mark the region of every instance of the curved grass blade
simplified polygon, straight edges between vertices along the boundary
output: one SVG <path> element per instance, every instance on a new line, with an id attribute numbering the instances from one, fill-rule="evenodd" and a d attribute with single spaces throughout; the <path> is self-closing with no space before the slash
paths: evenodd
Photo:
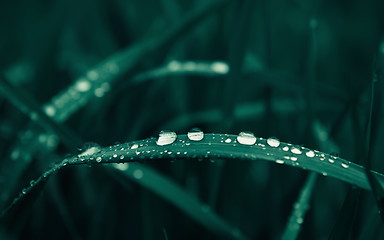
<path id="1" fill-rule="evenodd" d="M 296 167 L 326 175 L 367 190 L 371 190 L 364 168 L 360 165 L 349 162 L 339 157 L 318 151 L 282 142 L 273 138 L 266 139 L 260 138 L 254 138 L 246 139 L 248 135 L 210 134 L 205 134 L 204 138 L 198 141 L 192 140 L 186 135 L 178 135 L 176 140 L 176 134 L 164 135 L 164 138 L 172 136 L 172 139 L 161 139 L 157 140 L 153 138 L 147 139 L 121 144 L 99 149 L 94 149 L 85 153 L 65 159 L 51 168 L 29 186 L 23 189 L 18 197 L 14 199 L 11 205 L 4 209 L 1 216 L 3 216 L 26 195 L 54 173 L 69 165 L 122 163 L 149 160 L 206 159 L 250 160 L 264 160 Z M 375 176 L 380 183 L 384 183 L 384 175 L 371 171 L 372 175 Z"/>

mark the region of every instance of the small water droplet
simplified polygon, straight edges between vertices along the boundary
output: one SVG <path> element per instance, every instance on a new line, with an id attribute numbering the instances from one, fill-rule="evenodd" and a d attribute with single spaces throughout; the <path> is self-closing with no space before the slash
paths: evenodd
<path id="1" fill-rule="evenodd" d="M 96 162 L 100 163 L 102 160 L 102 159 L 99 155 L 96 159 Z"/>
<path id="2" fill-rule="evenodd" d="M 325 176 L 329 175 L 325 172 L 322 172 L 323 177 L 324 176 Z"/>
<path id="3" fill-rule="evenodd" d="M 30 186 L 33 186 L 35 183 L 35 181 L 33 180 L 30 181 Z"/>
<path id="4" fill-rule="evenodd" d="M 307 153 L 306 151 L 306 156 L 311 158 L 315 156 L 315 153 L 312 151 L 308 151 Z"/>
<path id="5" fill-rule="evenodd" d="M 113 158 L 117 158 L 117 154 L 113 154 Z"/>
<path id="6" fill-rule="evenodd" d="M 124 155 L 121 155 L 120 158 L 122 161 L 124 159 Z"/>
<path id="7" fill-rule="evenodd" d="M 237 140 L 240 144 L 247 145 L 252 145 L 256 143 L 256 138 L 253 133 L 249 132 L 240 132 L 238 136 L 237 135 Z"/>
<path id="8" fill-rule="evenodd" d="M 176 133 L 172 131 L 164 130 L 159 133 L 159 137 L 157 141 L 156 142 L 157 145 L 161 146 L 168 145 L 174 143 L 177 137 Z"/>
<path id="9" fill-rule="evenodd" d="M 284 151 L 288 151 L 290 149 L 288 148 L 290 147 L 286 146 L 281 149 Z"/>
<path id="10" fill-rule="evenodd" d="M 225 143 L 230 143 L 232 140 L 229 138 L 228 137 L 225 141 Z"/>
<path id="11" fill-rule="evenodd" d="M 187 134 L 188 138 L 193 141 L 201 141 L 204 137 L 204 132 L 198 128 L 194 128 L 190 130 Z"/>
<path id="12" fill-rule="evenodd" d="M 291 152 L 295 154 L 301 154 L 302 153 L 300 149 L 294 147 L 294 148 L 291 149 Z"/>
<path id="13" fill-rule="evenodd" d="M 284 161 L 279 159 L 278 158 L 275 162 L 279 164 L 284 164 Z"/>
<path id="14" fill-rule="evenodd" d="M 344 168 L 349 168 L 349 165 L 346 163 L 341 163 L 341 166 Z"/>
<path id="15" fill-rule="evenodd" d="M 333 159 L 329 158 L 328 160 L 330 163 L 334 163 L 335 161 Z"/>
<path id="16" fill-rule="evenodd" d="M 279 147 L 280 145 L 280 140 L 279 140 L 276 138 L 271 137 L 267 139 L 267 144 L 272 147 Z M 284 147 L 283 150 L 285 151 L 287 150 L 284 150 Z"/>
<path id="17" fill-rule="evenodd" d="M 298 159 L 299 158 L 293 156 L 289 158 L 293 161 L 297 161 Z"/>
<path id="18" fill-rule="evenodd" d="M 25 189 L 22 189 L 22 193 L 25 194 L 26 194 L 27 190 L 28 189 L 23 188 Z"/>

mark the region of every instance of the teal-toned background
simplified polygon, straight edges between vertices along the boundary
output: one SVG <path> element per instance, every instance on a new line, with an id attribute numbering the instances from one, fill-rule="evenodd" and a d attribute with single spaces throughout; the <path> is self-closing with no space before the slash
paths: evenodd
<path id="1" fill-rule="evenodd" d="M 123 68 L 103 98 L 94 97 L 63 123 L 82 140 L 82 149 L 95 143 L 103 146 L 157 136 L 160 130 L 169 129 L 183 135 L 196 126 L 208 132 L 237 134 L 241 131 L 253 131 L 257 137 L 275 136 L 284 141 L 334 153 L 353 162 L 361 161 L 371 95 L 370 86 L 373 76 L 377 74 L 373 115 L 372 166 L 377 172 L 384 172 L 382 144 L 384 140 L 382 80 L 384 48 L 384 2 L 379 0 L 353 1 L 255 0 L 233 1 L 216 8 L 205 17 L 201 17 L 194 27 L 182 26 L 183 32 L 140 59 L 128 58 L 136 65 L 127 72 Z M 4 1 L 0 1 L 0 70 L 7 80 L 42 105 L 49 101 L 96 65 L 135 45 L 150 40 L 155 42 L 196 11 L 210 5 L 209 1 L 144 0 L 76 1 Z M 12 239 L 165 239 L 171 239 L 221 239 L 205 229 L 172 205 L 139 184 L 111 173 L 101 166 L 86 167 L 80 166 L 67 169 L 54 176 L 41 191 L 27 212 L 18 213 L 19 220 L 6 225 L 0 236 Z M 216 162 L 178 161 L 147 164 L 204 202 L 211 205 L 213 210 L 252 239 L 280 239 L 295 201 L 308 173 L 300 169 L 263 162 Z M 13 195 L 55 162 L 76 153 L 76 149 L 69 150 L 61 143 L 52 151 L 41 150 L 35 140 L 24 139 L 27 131 L 46 132 L 25 114 L 0 95 L 0 186 L 14 185 L 14 190 L 1 195 L 2 201 L 9 202 Z M 338 217 L 349 187 L 342 182 L 320 176 L 314 189 L 310 208 L 298 239 L 327 239 L 335 225 L 350 215 Z M 352 239 L 380 239 L 384 233 L 371 192 L 362 192 L 358 203 L 353 228 L 349 229 Z M 163 74 L 144 75 L 156 69 L 169 66 L 170 61 L 199 63 L 224 62 L 230 67 L 226 74 L 206 72 L 194 74 L 192 69 L 175 75 L 166 67 Z M 319 132 L 310 130 L 318 122 L 330 136 L 321 144 Z M 10 177 L 17 166 L 23 166 L 19 177 Z M 30 156 L 25 146 L 34 151 Z M 15 163 L 15 159 L 29 163 Z M 20 155 L 28 155 L 28 161 Z"/>

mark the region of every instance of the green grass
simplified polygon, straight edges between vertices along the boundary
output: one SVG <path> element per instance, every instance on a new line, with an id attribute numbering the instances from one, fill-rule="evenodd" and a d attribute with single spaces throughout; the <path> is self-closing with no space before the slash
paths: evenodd
<path id="1" fill-rule="evenodd" d="M 0 239 L 309 239 L 381 239 L 384 235 L 382 217 L 383 180 L 382 143 L 384 139 L 382 101 L 382 78 L 384 54 L 382 41 L 383 3 L 374 2 L 341 4 L 337 3 L 244 1 L 180 2 L 171 0 L 153 1 L 103 1 L 81 2 L 25 3 L 20 5 L 8 0 L 0 4 L 2 30 L 0 69 Z M 191 137 L 189 130 L 197 127 L 203 130 L 204 138 Z M 373 73 L 376 87 L 371 89 Z"/>

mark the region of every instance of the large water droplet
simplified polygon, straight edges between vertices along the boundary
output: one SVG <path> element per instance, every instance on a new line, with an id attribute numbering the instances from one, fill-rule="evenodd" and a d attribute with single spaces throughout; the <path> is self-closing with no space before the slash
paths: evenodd
<path id="1" fill-rule="evenodd" d="M 161 146 L 168 145 L 174 143 L 177 137 L 176 133 L 172 131 L 164 130 L 159 133 L 159 137 L 157 141 L 156 142 L 157 145 Z"/>
<path id="2" fill-rule="evenodd" d="M 307 153 L 306 151 L 306 156 L 311 158 L 315 156 L 315 155 L 314 151 L 308 151 Z"/>
<path id="3" fill-rule="evenodd" d="M 204 137 L 204 132 L 198 128 L 194 128 L 190 130 L 187 135 L 190 140 L 195 141 L 201 141 Z"/>
<path id="4" fill-rule="evenodd" d="M 272 147 L 279 147 L 280 143 L 280 140 L 279 140 L 275 138 L 272 137 L 267 139 L 267 144 Z"/>
<path id="5" fill-rule="evenodd" d="M 240 132 L 238 136 L 237 135 L 237 140 L 240 144 L 247 145 L 251 145 L 255 144 L 256 140 L 256 138 L 253 133 L 249 132 Z"/>

